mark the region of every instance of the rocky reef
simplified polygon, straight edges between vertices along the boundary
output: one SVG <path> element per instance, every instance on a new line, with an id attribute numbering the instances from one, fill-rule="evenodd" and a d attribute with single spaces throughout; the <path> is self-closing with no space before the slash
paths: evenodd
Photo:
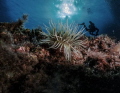
<path id="1" fill-rule="evenodd" d="M 112 93 L 119 93 L 120 89 L 120 85 L 119 81 L 120 77 L 120 43 L 113 38 L 106 35 L 101 35 L 94 37 L 89 37 L 83 36 L 78 39 L 82 40 L 86 39 L 85 43 L 84 44 L 85 48 L 78 49 L 79 51 L 79 55 L 72 53 L 72 57 L 71 61 L 66 60 L 65 56 L 64 55 L 64 51 L 59 51 L 59 49 L 60 48 L 56 49 L 49 48 L 49 44 L 40 44 L 41 40 L 47 38 L 47 36 L 43 34 L 43 32 L 41 28 L 32 29 L 32 30 L 24 28 L 23 24 L 27 18 L 26 14 L 23 17 L 16 22 L 8 23 L 0 23 L 0 93 L 89 93 L 87 92 L 94 93 L 103 93 L 107 92 Z"/>

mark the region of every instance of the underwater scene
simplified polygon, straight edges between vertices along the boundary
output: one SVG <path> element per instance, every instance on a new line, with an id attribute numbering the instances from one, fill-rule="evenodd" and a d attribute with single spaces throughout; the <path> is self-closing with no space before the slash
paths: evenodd
<path id="1" fill-rule="evenodd" d="M 120 93 L 120 0 L 0 0 L 0 93 Z"/>

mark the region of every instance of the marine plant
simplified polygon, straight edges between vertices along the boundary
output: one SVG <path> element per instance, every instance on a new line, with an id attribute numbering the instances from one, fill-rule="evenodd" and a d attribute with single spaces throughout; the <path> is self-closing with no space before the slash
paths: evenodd
<path id="1" fill-rule="evenodd" d="M 51 46 L 48 48 L 58 49 L 63 52 L 64 52 L 64 54 L 65 58 L 69 61 L 71 61 L 71 59 L 72 53 L 79 54 L 79 49 L 85 47 L 84 45 L 85 41 L 86 40 L 83 32 L 84 30 L 84 28 L 81 28 L 79 31 L 79 27 L 74 23 L 70 24 L 68 24 L 68 20 L 65 24 L 61 22 L 55 23 L 54 24 L 51 20 L 49 23 L 49 26 L 45 26 L 45 30 L 46 28 L 47 33 L 43 33 L 45 34 L 47 38 L 42 40 L 42 43 L 47 43 Z"/>

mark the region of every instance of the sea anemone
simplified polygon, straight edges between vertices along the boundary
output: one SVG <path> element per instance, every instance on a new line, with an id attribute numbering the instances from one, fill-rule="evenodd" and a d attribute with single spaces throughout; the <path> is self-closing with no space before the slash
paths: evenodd
<path id="1" fill-rule="evenodd" d="M 67 21 L 64 25 L 62 22 L 59 22 L 56 24 L 51 21 L 49 23 L 49 26 L 45 26 L 45 28 L 47 31 L 47 33 L 43 33 L 48 37 L 46 39 L 42 40 L 42 43 L 47 43 L 51 46 L 48 48 L 59 49 L 61 51 L 63 51 L 66 59 L 69 61 L 71 60 L 72 52 L 78 54 L 79 54 L 79 49 L 85 47 L 84 44 L 86 39 L 83 32 L 84 30 L 84 28 L 81 28 L 80 31 L 78 25 L 76 25 L 73 23 L 69 25 Z"/>

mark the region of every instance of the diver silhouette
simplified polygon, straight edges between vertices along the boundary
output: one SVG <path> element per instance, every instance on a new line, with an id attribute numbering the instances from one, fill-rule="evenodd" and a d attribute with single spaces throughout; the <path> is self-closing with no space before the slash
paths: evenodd
<path id="1" fill-rule="evenodd" d="M 89 22 L 90 24 L 88 29 L 85 24 L 86 23 L 78 24 L 79 25 L 83 25 L 86 31 L 87 31 L 92 35 L 97 36 L 99 31 L 99 29 L 95 27 L 94 23 L 90 21 Z M 96 32 L 96 34 L 92 33 L 95 32 Z"/>

